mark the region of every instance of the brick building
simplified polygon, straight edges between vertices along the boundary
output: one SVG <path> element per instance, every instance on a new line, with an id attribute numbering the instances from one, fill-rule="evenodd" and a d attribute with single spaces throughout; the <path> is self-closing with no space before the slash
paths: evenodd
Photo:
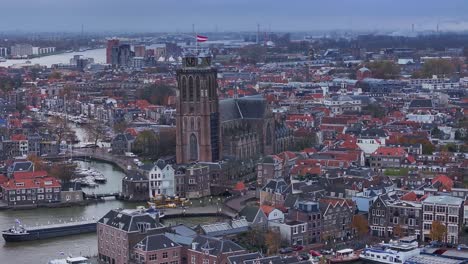
<path id="1" fill-rule="evenodd" d="M 133 257 L 131 253 L 136 245 L 145 238 L 150 235 L 161 234 L 167 229 L 160 223 L 158 218 L 154 218 L 144 212 L 137 210 L 126 210 L 111 210 L 98 221 L 97 226 L 98 248 L 99 259 L 102 263 L 119 264 L 129 264 Z"/>

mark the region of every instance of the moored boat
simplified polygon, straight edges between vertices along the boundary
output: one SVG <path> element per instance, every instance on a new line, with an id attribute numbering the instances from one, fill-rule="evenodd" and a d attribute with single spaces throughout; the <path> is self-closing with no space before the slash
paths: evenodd
<path id="1" fill-rule="evenodd" d="M 403 263 L 407 260 L 414 256 L 418 256 L 420 254 L 420 250 L 418 246 L 417 238 L 414 236 L 410 236 L 401 239 L 397 241 L 391 241 L 388 243 L 381 243 L 370 247 L 366 247 L 360 255 L 361 259 L 368 263 L 384 263 L 388 264 L 395 263 Z"/>
<path id="2" fill-rule="evenodd" d="M 357 253 L 352 249 L 348 248 L 348 249 L 337 250 L 335 255 L 328 258 L 328 262 L 331 263 L 344 263 L 353 262 L 359 260 L 359 254 Z"/>
<path id="3" fill-rule="evenodd" d="M 54 224 L 42 226 L 28 227 L 21 225 L 19 221 L 16 222 L 15 226 L 7 230 L 2 231 L 2 235 L 6 242 L 18 242 L 36 240 L 65 236 L 79 234 L 96 232 L 97 221 L 93 220 L 88 220 L 84 221 L 80 221 Z"/>

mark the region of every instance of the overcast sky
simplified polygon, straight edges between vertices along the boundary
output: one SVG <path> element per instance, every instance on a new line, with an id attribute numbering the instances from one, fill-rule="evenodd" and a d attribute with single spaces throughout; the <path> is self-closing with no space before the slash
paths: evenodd
<path id="1" fill-rule="evenodd" d="M 255 31 L 257 22 L 263 28 L 275 31 L 306 31 L 340 29 L 370 30 L 381 29 L 409 30 L 414 22 L 416 30 L 434 29 L 439 21 L 441 30 L 468 30 L 468 0 L 0 0 L 0 31 L 64 31 L 79 32 L 83 23 L 85 31 L 123 31 L 127 32 L 190 31 L 194 23 L 198 32 L 215 31 L 233 31 L 242 30 Z"/>

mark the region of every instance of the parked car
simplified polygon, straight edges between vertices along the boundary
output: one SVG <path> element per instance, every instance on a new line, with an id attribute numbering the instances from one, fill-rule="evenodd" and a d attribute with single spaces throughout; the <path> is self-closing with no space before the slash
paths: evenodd
<path id="1" fill-rule="evenodd" d="M 294 250 L 292 251 L 300 251 L 304 249 L 304 246 L 300 245 L 294 245 L 292 249 Z"/>
<path id="2" fill-rule="evenodd" d="M 287 248 L 281 248 L 279 251 L 280 254 L 288 254 L 293 252 L 293 249 L 289 247 L 285 247 Z"/>
<path id="3" fill-rule="evenodd" d="M 309 253 L 310 255 L 314 257 L 319 257 L 323 255 L 319 252 L 314 250 L 310 250 Z"/>
<path id="4" fill-rule="evenodd" d="M 300 259 L 303 260 L 309 260 L 310 258 L 308 254 L 306 253 L 301 253 L 299 256 Z"/>

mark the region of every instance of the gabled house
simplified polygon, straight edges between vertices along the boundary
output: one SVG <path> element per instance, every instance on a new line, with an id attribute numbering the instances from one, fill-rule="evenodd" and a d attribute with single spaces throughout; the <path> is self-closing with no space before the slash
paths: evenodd
<path id="1" fill-rule="evenodd" d="M 252 229 L 255 229 L 266 230 L 268 226 L 268 218 L 264 211 L 259 208 L 261 207 L 253 206 L 246 206 L 239 212 L 239 216 L 244 217 L 245 219 L 249 224 Z"/>
<path id="2" fill-rule="evenodd" d="M 274 207 L 266 205 L 261 205 L 261 209 L 265 214 L 267 217 L 269 222 L 272 221 L 283 222 L 285 218 L 284 213 L 280 210 Z"/>
<path id="3" fill-rule="evenodd" d="M 351 222 L 356 210 L 356 207 L 353 201 L 349 199 L 324 197 L 319 199 L 319 207 L 321 211 L 323 224 L 322 229 L 322 241 L 331 241 L 341 239 L 345 240 L 350 238 L 353 233 Z"/>
<path id="4" fill-rule="evenodd" d="M 230 240 L 219 239 L 207 236 L 201 236 L 201 235 L 194 238 L 190 248 L 187 249 L 187 262 L 193 264 L 212 264 L 216 263 L 223 264 L 228 262 L 228 257 L 248 253 L 244 248 Z"/>
<path id="5" fill-rule="evenodd" d="M 121 155 L 125 153 L 126 152 L 131 152 L 133 144 L 136 138 L 129 133 L 121 133 L 123 134 L 118 134 L 113 138 L 111 143 L 112 153 L 117 155 Z"/>
<path id="6" fill-rule="evenodd" d="M 284 202 L 287 194 L 290 193 L 291 187 L 282 179 L 275 179 L 269 181 L 260 191 L 260 205 L 268 205 L 273 206 L 277 208 L 281 208 L 284 206 Z"/>
<path id="7" fill-rule="evenodd" d="M 151 169 L 148 173 L 149 187 L 149 197 L 166 196 L 175 196 L 175 171 L 173 167 L 162 160 L 158 160 Z"/>

